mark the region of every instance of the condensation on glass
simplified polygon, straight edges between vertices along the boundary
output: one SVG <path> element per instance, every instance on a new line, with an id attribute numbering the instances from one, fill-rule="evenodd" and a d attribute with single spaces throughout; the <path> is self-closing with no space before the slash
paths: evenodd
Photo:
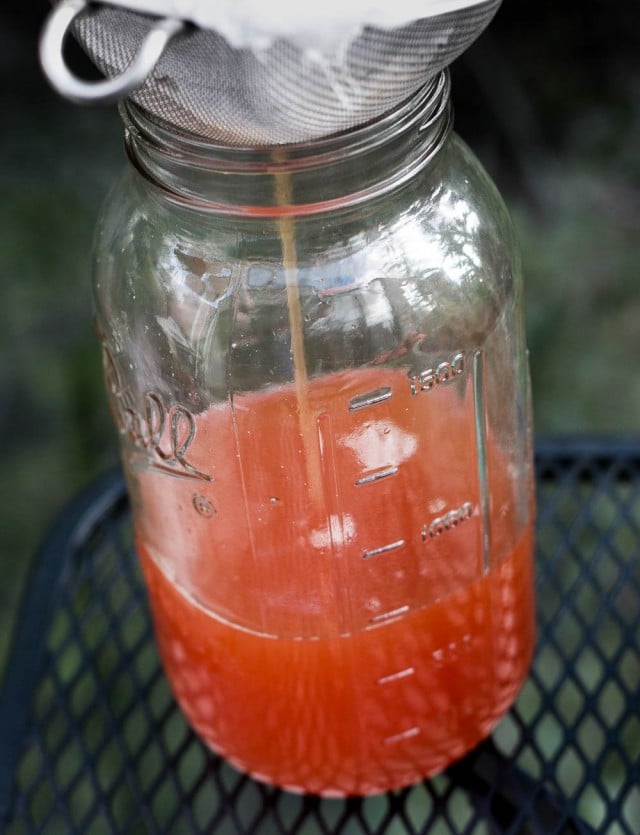
<path id="1" fill-rule="evenodd" d="M 184 712 L 203 739 L 238 768 L 291 790 L 333 795 L 372 793 L 409 784 L 442 769 L 487 734 L 512 702 L 527 672 L 533 641 L 531 560 L 533 497 L 530 409 L 520 266 L 509 217 L 495 188 L 467 146 L 451 132 L 448 77 L 442 74 L 401 108 L 364 128 L 313 143 L 252 150 L 233 149 L 173 131 L 131 104 L 122 110 L 130 165 L 107 202 L 96 237 L 95 308 L 109 397 L 133 505 L 135 532 L 165 670 Z"/>

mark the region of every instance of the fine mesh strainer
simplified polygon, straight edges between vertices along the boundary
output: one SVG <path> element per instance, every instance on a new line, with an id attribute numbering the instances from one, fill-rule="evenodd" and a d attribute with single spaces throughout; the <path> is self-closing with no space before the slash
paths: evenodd
<path id="1" fill-rule="evenodd" d="M 489 23 L 501 0 L 385 0 L 311 0 L 289 8 L 290 0 L 275 0 L 270 4 L 246 0 L 111 0 L 108 5 L 89 5 L 83 0 L 63 0 L 54 9 L 44 29 L 41 45 L 42 64 L 54 87 L 70 98 L 80 101 L 109 101 L 129 94 L 138 105 L 177 128 L 234 146 L 260 146 L 313 140 L 362 124 L 397 106 L 465 50 Z M 108 80 L 93 85 L 76 80 L 65 67 L 61 44 L 69 27 Z"/>

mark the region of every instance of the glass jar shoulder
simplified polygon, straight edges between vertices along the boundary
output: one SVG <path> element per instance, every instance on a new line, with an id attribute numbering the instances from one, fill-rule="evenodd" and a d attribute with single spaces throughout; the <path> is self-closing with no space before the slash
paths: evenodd
<path id="1" fill-rule="evenodd" d="M 225 383 L 223 363 L 211 371 L 212 358 L 233 354 L 234 366 L 253 369 L 261 357 L 272 356 L 273 379 L 289 378 L 290 287 L 295 284 L 310 375 L 369 362 L 393 361 L 418 342 L 424 352 L 449 352 L 483 344 L 516 294 L 519 264 L 508 215 L 495 187 L 466 145 L 454 135 L 427 166 L 403 185 L 359 205 L 288 219 L 232 217 L 175 206 L 131 170 L 114 190 L 105 208 L 96 241 L 95 290 L 97 325 L 111 338 L 113 352 L 135 357 L 138 367 L 148 357 L 149 376 L 170 366 L 174 378 L 206 361 L 208 379 L 216 390 Z"/>
<path id="2" fill-rule="evenodd" d="M 303 211 L 290 222 L 295 228 L 295 252 L 301 283 L 305 283 L 305 270 L 338 260 L 344 270 L 346 257 L 356 256 L 351 268 L 357 271 L 363 255 L 371 265 L 381 258 L 384 269 L 390 248 L 404 271 L 431 282 L 437 267 L 442 281 L 467 287 L 477 282 L 497 295 L 509 295 L 512 270 L 503 269 L 518 260 L 508 213 L 492 181 L 468 147 L 454 133 L 432 162 L 405 184 L 386 195 L 357 205 L 307 216 Z M 215 264 L 241 261 L 251 265 L 263 263 L 275 264 L 283 259 L 282 222 L 276 217 L 218 216 L 215 211 L 186 209 L 169 201 L 132 169 L 127 170 L 106 201 L 95 240 L 95 281 L 122 282 L 135 267 L 136 291 L 142 290 L 147 277 L 156 287 L 159 273 L 180 284 L 184 266 L 191 272 L 198 267 L 193 258 Z"/>
<path id="3" fill-rule="evenodd" d="M 517 289 L 520 269 L 519 252 L 509 214 L 496 187 L 474 153 L 456 134 L 452 135 L 432 165 L 426 168 L 399 199 L 406 204 L 403 208 L 396 208 L 395 240 L 406 247 L 406 259 L 416 263 L 416 274 L 424 267 L 424 281 L 433 284 L 436 274 L 440 284 L 465 295 L 475 289 L 479 294 L 467 300 L 479 304 L 504 305 Z"/>
<path id="4" fill-rule="evenodd" d="M 381 332 L 385 344 L 376 345 L 376 356 L 393 355 L 406 343 L 419 340 L 432 351 L 452 350 L 462 344 L 481 345 L 507 311 L 520 297 L 520 262 L 511 222 L 499 193 L 474 155 L 460 139 L 453 136 L 431 164 L 402 186 L 357 211 L 352 209 L 340 222 L 317 218 L 298 226 L 296 240 L 298 281 L 308 299 L 310 333 L 326 334 L 353 329 L 354 334 Z"/>
<path id="5" fill-rule="evenodd" d="M 238 264 L 238 232 L 229 224 L 216 224 L 214 216 L 175 206 L 133 170 L 127 169 L 106 200 L 97 228 L 94 243 L 93 272 L 94 306 L 98 324 L 104 323 L 104 330 L 126 332 L 144 322 L 146 326 L 166 327 L 178 334 L 181 325 L 196 318 L 201 324 L 209 310 L 218 308 L 222 299 L 228 297 Z"/>
<path id="6" fill-rule="evenodd" d="M 103 348 L 110 389 L 117 401 L 138 402 L 150 393 L 169 402 L 178 399 L 186 408 L 198 410 L 210 399 L 212 392 L 224 387 L 225 359 L 235 307 L 234 294 L 243 273 L 242 261 L 238 256 L 238 233 L 230 223 L 217 224 L 215 216 L 175 206 L 152 187 L 135 170 L 127 169 L 105 202 L 94 239 L 93 292 L 95 322 Z"/>

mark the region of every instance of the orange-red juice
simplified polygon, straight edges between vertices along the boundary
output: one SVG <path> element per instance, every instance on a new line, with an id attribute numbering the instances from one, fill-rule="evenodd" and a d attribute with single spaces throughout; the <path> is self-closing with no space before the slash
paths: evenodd
<path id="1" fill-rule="evenodd" d="M 514 511 L 514 476 L 488 434 L 486 464 L 477 456 L 478 426 L 471 386 L 464 381 L 416 396 L 403 373 L 377 371 L 338 373 L 310 383 L 305 413 L 314 424 L 301 428 L 295 389 L 287 386 L 241 396 L 196 416 L 194 437 L 177 468 L 189 468 L 189 474 L 150 468 L 138 473 L 134 495 L 144 508 L 137 524 L 138 542 L 164 668 L 185 714 L 200 736 L 238 768 L 289 789 L 331 795 L 372 793 L 397 788 L 439 771 L 482 739 L 510 705 L 526 674 L 533 646 L 532 537 L 530 521 Z M 490 490 L 490 553 L 485 548 L 480 468 L 485 466 Z"/>

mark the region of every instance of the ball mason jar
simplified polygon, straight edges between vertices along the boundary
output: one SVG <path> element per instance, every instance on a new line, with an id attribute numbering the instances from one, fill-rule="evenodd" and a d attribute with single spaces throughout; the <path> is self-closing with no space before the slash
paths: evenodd
<path id="1" fill-rule="evenodd" d="M 130 166 L 108 200 L 96 233 L 95 308 L 108 392 L 132 503 L 136 545 L 146 582 L 162 663 L 176 698 L 197 735 L 238 769 L 290 790 L 332 796 L 375 793 L 408 785 L 445 767 L 485 737 L 512 703 L 527 672 L 533 645 L 532 540 L 533 502 L 531 424 L 520 265 L 510 220 L 496 189 L 466 145 L 452 133 L 448 75 L 442 74 L 399 109 L 364 127 L 313 143 L 240 150 L 174 131 L 129 103 L 122 111 Z"/>

